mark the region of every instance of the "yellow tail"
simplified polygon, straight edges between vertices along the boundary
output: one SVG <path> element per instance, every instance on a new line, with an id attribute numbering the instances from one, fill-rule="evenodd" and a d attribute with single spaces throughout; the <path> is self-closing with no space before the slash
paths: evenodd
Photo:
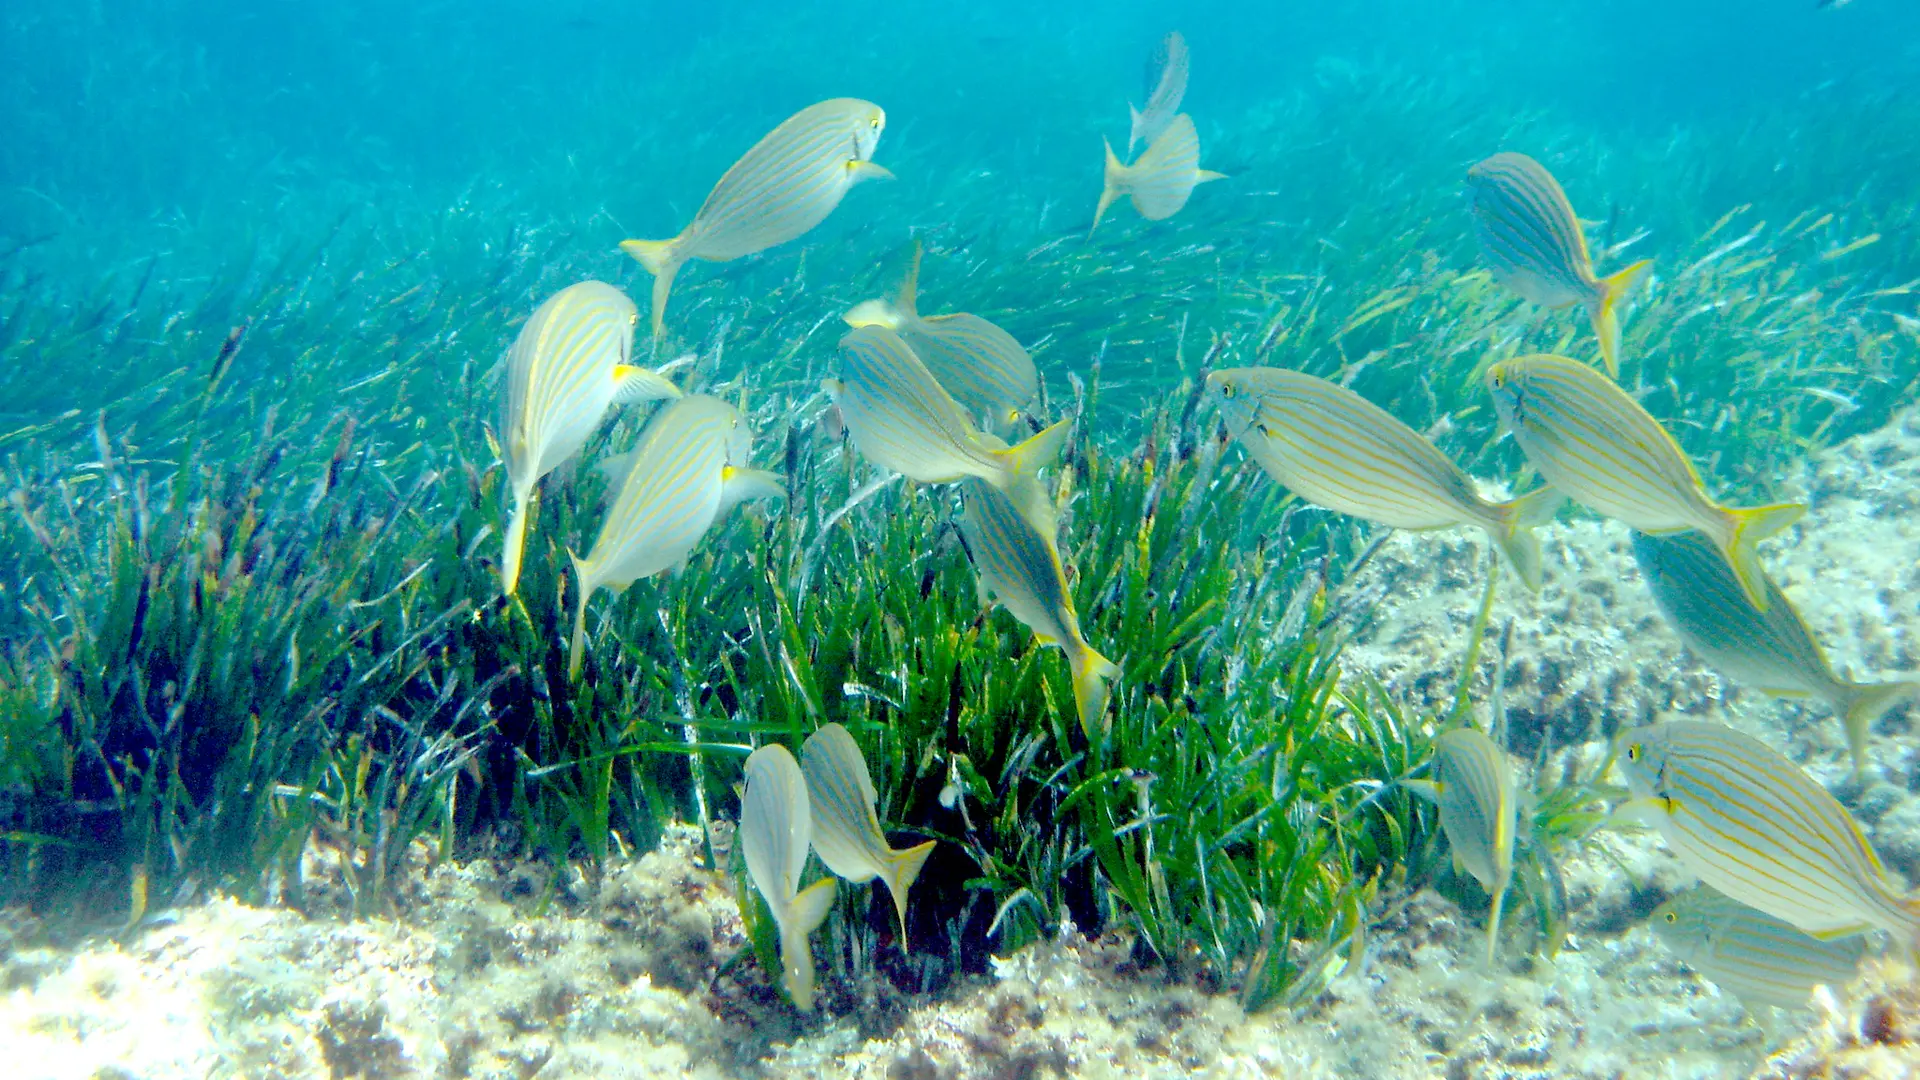
<path id="1" fill-rule="evenodd" d="M 1103 141 L 1105 151 L 1104 184 L 1092 225 L 1089 230 L 1089 237 L 1096 230 L 1106 211 L 1123 192 L 1127 168 L 1112 151 L 1111 145 Z"/>
<path id="2" fill-rule="evenodd" d="M 1651 260 L 1641 260 L 1599 281 L 1601 292 L 1589 311 L 1609 377 L 1618 378 L 1621 331 L 1618 319 L 1618 309 L 1621 301 L 1651 268 Z"/>
<path id="3" fill-rule="evenodd" d="M 1764 612 L 1769 606 L 1767 582 L 1756 551 L 1757 542 L 1778 532 L 1800 519 L 1807 509 L 1803 504 L 1776 504 L 1752 508 L 1730 508 L 1726 511 L 1732 526 L 1724 551 L 1729 563 L 1747 596 L 1757 609 Z"/>
<path id="4" fill-rule="evenodd" d="M 1077 647 L 1067 647 L 1067 654 L 1073 682 L 1077 709 L 1084 733 L 1092 742 L 1096 728 L 1104 735 L 1110 727 L 1105 716 L 1113 682 L 1123 673 L 1118 666 L 1082 641 Z"/>
<path id="5" fill-rule="evenodd" d="M 1891 707 L 1910 696 L 1920 694 L 1920 683 L 1902 681 L 1882 683 L 1856 683 L 1842 680 L 1835 702 L 1846 731 L 1855 777 L 1862 775 L 1866 767 L 1868 737 L 1872 724 Z"/>
<path id="6" fill-rule="evenodd" d="M 1493 968 L 1497 958 L 1497 937 L 1503 909 L 1505 895 L 1507 890 L 1503 887 L 1493 896 L 1488 926 L 1488 935 L 1486 961 L 1488 968 Z"/>
<path id="7" fill-rule="evenodd" d="M 584 560 L 570 552 L 575 572 L 577 597 L 577 611 L 575 625 L 571 640 L 569 659 L 569 681 L 577 681 L 580 676 L 584 660 L 585 642 L 585 624 L 588 601 L 593 590 L 589 585 Z"/>
<path id="8" fill-rule="evenodd" d="M 1073 419 L 1059 421 L 1024 441 L 1001 452 L 1007 471 L 1008 484 L 998 485 L 1007 491 L 1016 481 L 1033 478 L 1041 470 L 1057 463 L 1072 432 Z"/>
<path id="9" fill-rule="evenodd" d="M 902 952 L 907 951 L 907 937 L 906 922 L 909 890 L 938 842 L 930 840 L 911 848 L 889 851 L 884 878 L 895 905 L 900 927 L 900 941 Z"/>
<path id="10" fill-rule="evenodd" d="M 680 236 L 666 241 L 627 240 L 622 242 L 620 248 L 643 265 L 653 276 L 651 322 L 652 336 L 656 339 L 660 338 L 664 325 L 664 316 L 672 283 L 686 256 L 680 249 Z"/>
<path id="11" fill-rule="evenodd" d="M 1495 505 L 1499 523 L 1488 527 L 1489 534 L 1527 588 L 1536 593 L 1541 586 L 1543 575 L 1540 547 L 1532 529 L 1552 520 L 1565 496 L 1550 487 L 1541 487 L 1519 498 Z"/>
<path id="12" fill-rule="evenodd" d="M 512 596 L 516 593 L 523 557 L 524 544 L 530 511 L 531 489 L 525 492 L 515 491 L 513 507 L 506 525 L 501 570 L 501 574 L 505 595 Z"/>
<path id="13" fill-rule="evenodd" d="M 782 982 L 797 1008 L 804 1012 L 812 1011 L 815 995 L 815 972 L 809 937 L 830 914 L 836 893 L 836 879 L 829 875 L 799 892 L 793 899 L 784 920 L 776 918 L 779 926 L 783 971 Z"/>

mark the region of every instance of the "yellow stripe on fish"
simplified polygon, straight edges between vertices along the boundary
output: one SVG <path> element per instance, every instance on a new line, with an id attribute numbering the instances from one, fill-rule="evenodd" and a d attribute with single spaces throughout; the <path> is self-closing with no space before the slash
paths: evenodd
<path id="1" fill-rule="evenodd" d="M 916 239 L 906 275 L 894 302 L 872 299 L 855 306 L 843 318 L 852 327 L 876 325 L 894 330 L 970 417 L 985 418 L 985 429 L 1001 436 L 1011 431 L 1022 410 L 1038 395 L 1039 377 L 1031 356 L 1009 333 L 986 319 L 966 313 L 921 317 L 917 310 L 917 279 L 923 249 Z"/>
<path id="2" fill-rule="evenodd" d="M 840 342 L 841 377 L 824 384 L 859 452 L 879 466 L 925 483 L 946 483 L 974 475 L 1010 492 L 1021 492 L 1022 481 L 1056 460 L 1070 431 L 1071 421 L 1062 421 L 1011 449 L 997 437 L 977 429 L 957 402 L 899 335 L 881 325 L 870 325 L 854 328 Z"/>
<path id="3" fill-rule="evenodd" d="M 885 126 L 885 113 L 878 105 L 858 99 L 836 98 L 802 109 L 762 138 L 723 175 L 689 225 L 678 236 L 665 241 L 626 240 L 620 247 L 653 273 L 652 330 L 656 339 L 662 331 L 668 296 L 676 272 L 689 258 L 722 263 L 799 238 L 826 219 L 853 185 L 865 179 L 891 178 L 890 173 L 870 160 Z"/>
<path id="4" fill-rule="evenodd" d="M 1831 705 L 1843 721 L 1856 774 L 1865 769 L 1869 728 L 1887 709 L 1920 691 L 1917 682 L 1857 683 L 1836 675 L 1796 609 L 1773 581 L 1761 575 L 1769 603 L 1763 612 L 1748 599 L 1719 550 L 1703 534 L 1691 530 L 1662 537 L 1634 533 L 1633 552 L 1660 608 L 1685 644 L 1711 665 L 1737 681 L 1778 696 L 1815 696 Z"/>
<path id="5" fill-rule="evenodd" d="M 1592 367 L 1565 357 L 1538 353 L 1494 364 L 1484 375 L 1503 424 L 1547 482 L 1581 504 L 1643 532 L 1659 535 L 1694 528 L 1706 534 L 1724 554 L 1748 598 L 1763 612 L 1769 603 L 1755 544 L 1798 520 L 1806 509 L 1797 503 L 1745 508 L 1724 507 L 1706 494 L 1696 469 L 1668 432 L 1627 393 Z"/>
<path id="6" fill-rule="evenodd" d="M 1305 373 L 1274 368 L 1236 368 L 1213 371 L 1207 378 L 1208 390 L 1218 401 L 1230 432 L 1277 482 L 1315 505 L 1397 528 L 1425 530 L 1471 525 L 1485 530 L 1530 590 L 1541 585 L 1541 555 L 1533 527 L 1549 521 L 1563 499 L 1557 491 L 1544 487 L 1512 501 L 1495 503 L 1482 498 L 1472 480 L 1427 438 L 1349 389 Z"/>
<path id="7" fill-rule="evenodd" d="M 1107 209 L 1121 196 L 1129 196 L 1137 212 L 1145 219 L 1156 221 L 1168 218 L 1184 208 L 1197 184 L 1226 178 L 1223 174 L 1199 168 L 1199 140 L 1191 118 L 1183 114 L 1174 117 L 1167 127 L 1131 165 L 1122 164 L 1107 143 L 1103 189 L 1089 235 L 1097 228 Z"/>
<path id="8" fill-rule="evenodd" d="M 1471 873 L 1487 890 L 1491 899 L 1486 959 L 1489 965 L 1494 963 L 1499 925 L 1512 870 L 1512 856 L 1518 820 L 1518 793 L 1510 759 L 1488 736 L 1476 729 L 1465 727 L 1448 730 L 1433 739 L 1432 779 L 1403 781 L 1406 786 L 1436 801 L 1456 865 Z"/>
<path id="9" fill-rule="evenodd" d="M 1761 1005 L 1785 1008 L 1805 1008 L 1815 986 L 1843 987 L 1853 981 L 1868 944 L 1863 935 L 1828 941 L 1818 940 L 1786 922 L 1731 899 L 1704 885 L 1673 897 L 1654 911 L 1649 924 L 1658 937 L 1676 956 L 1721 989 L 1738 997 L 1749 1009 Z"/>
<path id="10" fill-rule="evenodd" d="M 1618 377 L 1620 330 L 1618 319 L 1619 303 L 1651 266 L 1650 261 L 1639 261 L 1604 279 L 1596 279 L 1581 226 L 1559 183 L 1541 164 L 1522 153 L 1499 153 L 1470 167 L 1466 186 L 1476 239 L 1495 279 L 1525 298 L 1552 310 L 1582 304 L 1592 321 L 1609 376 Z"/>
<path id="11" fill-rule="evenodd" d="M 800 767 L 786 747 L 771 743 L 752 752 L 745 765 L 738 841 L 752 881 L 768 905 L 778 928 L 782 964 L 781 983 L 797 1008 L 810 1012 L 815 998 L 815 970 L 808 937 L 829 915 L 835 894 L 834 878 L 828 876 L 802 890 L 799 885 L 806 866 L 812 829 L 809 793 Z"/>
<path id="12" fill-rule="evenodd" d="M 1174 120 L 1179 113 L 1189 79 L 1189 53 L 1184 38 L 1178 31 L 1168 33 L 1157 49 L 1150 68 L 1148 97 L 1144 106 L 1136 111 L 1129 105 L 1130 125 L 1129 152 L 1142 143 L 1151 144 Z"/>
<path id="13" fill-rule="evenodd" d="M 738 410 L 718 398 L 689 394 L 668 406 L 649 424 L 634 452 L 606 462 L 612 501 L 590 554 L 574 557 L 577 613 L 571 647 L 570 677 L 578 678 L 584 657 L 586 607 L 594 592 L 604 586 L 620 592 L 636 581 L 683 564 L 724 509 L 741 499 L 785 494 L 780 480 L 770 473 L 744 467 L 750 451 L 750 431 Z"/>
<path id="14" fill-rule="evenodd" d="M 1794 763 L 1757 740 L 1725 726 L 1690 721 L 1677 721 L 1623 732 L 1618 738 L 1619 761 L 1635 799 L 1622 808 L 1620 816 L 1641 819 L 1656 827 L 1682 864 L 1708 885 L 1731 898 L 1786 921 L 1816 937 L 1828 940 L 1882 927 L 1910 945 L 1920 933 L 1920 906 L 1895 886 L 1852 818 L 1836 799 Z"/>
<path id="15" fill-rule="evenodd" d="M 965 506 L 960 528 L 979 581 L 1009 613 L 1032 630 L 1040 644 L 1060 647 L 1067 655 L 1082 731 L 1092 740 L 1096 729 L 1106 731 L 1106 709 L 1111 684 L 1121 670 L 1085 641 L 1071 597 L 1057 545 L 1056 527 L 1049 507 L 1039 513 L 985 482 L 970 477 L 960 485 Z"/>
<path id="16" fill-rule="evenodd" d="M 909 890 L 937 842 L 930 840 L 907 849 L 891 849 L 874 810 L 878 796 L 859 746 L 841 725 L 828 722 L 807 739 L 800 754 L 812 811 L 812 845 L 823 862 L 837 875 L 856 885 L 877 878 L 886 883 L 898 916 L 902 951 L 907 947 L 906 917 Z"/>
<path id="17" fill-rule="evenodd" d="M 506 594 L 516 593 L 533 491 L 541 478 L 578 452 L 614 403 L 678 397 L 681 392 L 666 377 L 629 364 L 638 309 L 624 292 L 603 282 L 588 280 L 565 288 L 542 303 L 522 328 L 510 350 L 503 388 L 502 449 L 506 462 L 512 506 L 505 533 L 501 575 Z"/>

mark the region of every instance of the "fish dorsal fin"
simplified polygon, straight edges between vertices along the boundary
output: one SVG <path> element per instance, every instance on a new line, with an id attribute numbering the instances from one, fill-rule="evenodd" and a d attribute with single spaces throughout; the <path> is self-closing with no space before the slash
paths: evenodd
<path id="1" fill-rule="evenodd" d="M 917 316 L 917 282 L 923 256 L 923 244 L 920 238 L 916 237 L 912 242 L 907 268 L 895 298 L 895 307 L 909 319 Z"/>

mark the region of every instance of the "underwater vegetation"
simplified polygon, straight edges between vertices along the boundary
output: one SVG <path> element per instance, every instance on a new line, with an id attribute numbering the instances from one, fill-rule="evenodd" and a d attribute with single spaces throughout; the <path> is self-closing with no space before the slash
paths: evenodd
<path id="1" fill-rule="evenodd" d="M 1492 724 L 1468 679 L 1489 627 L 1473 620 L 1453 706 L 1419 713 L 1343 662 L 1342 645 L 1367 615 L 1343 589 L 1380 534 L 1304 503 L 1371 515 L 1278 483 L 1219 390 L 1229 370 L 1287 368 L 1394 418 L 1427 486 L 1450 489 L 1452 511 L 1388 524 L 1484 526 L 1523 580 L 1538 579 L 1541 502 L 1493 500 L 1466 477 L 1530 493 L 1533 470 L 1585 503 L 1523 435 L 1502 442 L 1496 395 L 1522 356 L 1563 355 L 1670 439 L 1662 496 L 1717 529 L 1718 499 L 1770 500 L 1782 463 L 1885 421 L 1920 380 L 1913 203 L 1760 185 L 1775 159 L 1874 137 L 1852 108 L 1762 127 L 1627 151 L 1585 142 L 1539 118 L 1501 120 L 1422 80 L 1328 68 L 1317 91 L 1202 124 L 1225 177 L 1198 169 L 1198 130 L 1163 77 L 1131 132 L 1165 186 L 1108 156 L 1105 192 L 1080 188 L 982 196 L 923 142 L 890 159 L 878 106 L 809 173 L 806 200 L 770 202 L 754 156 L 801 129 L 728 126 L 727 155 L 749 149 L 675 240 L 627 242 L 652 280 L 600 258 L 620 240 L 605 220 L 531 221 L 510 192 L 477 189 L 460 206 L 350 212 L 181 274 L 154 257 L 75 296 L 38 268 L 30 236 L 0 244 L 0 385 L 5 387 L 0 654 L 0 902 L 80 907 L 116 924 L 214 890 L 300 907 L 303 853 L 318 842 L 345 850 L 358 912 L 387 913 L 410 852 L 453 860 L 503 852 L 596 871 L 679 820 L 696 821 L 738 888 L 758 959 L 805 1009 L 814 993 L 805 929 L 836 917 L 877 971 L 918 992 L 1072 925 L 1129 936 L 1139 960 L 1263 1008 L 1305 1001 L 1454 856 L 1488 889 L 1489 951 L 1554 948 L 1563 929 L 1554 865 L 1603 822 L 1604 771 L 1567 774 L 1476 747 L 1499 792 L 1430 805 L 1419 777 L 1441 741 Z M 1483 264 L 1463 188 L 1470 162 L 1521 144 L 1550 161 L 1578 204 L 1625 192 L 1595 232 L 1599 262 L 1653 258 L 1597 279 L 1576 218 L 1558 248 L 1587 317 L 1547 311 Z M 540 303 L 618 268 L 652 295 L 652 333 L 633 341 L 639 308 L 604 294 L 577 370 L 606 376 L 516 444 L 510 345 L 565 313 Z M 830 818 L 821 817 L 811 739 L 844 739 Z M 968 397 L 941 378 L 916 336 L 957 364 L 1004 363 Z M 1729 572 L 1758 611 L 1770 609 L 1749 530 Z M 1837 851 L 1868 907 L 1899 911 L 1854 850 Z M 842 830 L 821 881 L 806 870 L 827 819 Z M 1123 192 L 1146 219 L 1087 228 Z M 899 178 L 892 201 L 867 200 L 876 156 Z M 879 314 L 859 302 L 893 288 L 906 250 L 908 283 Z M 1336 152 L 1313 134 L 1336 128 L 1373 133 Z M 640 469 L 697 450 L 699 470 Z M 666 428 L 697 413 L 730 433 Z M 611 169 L 569 183 L 616 188 Z"/>

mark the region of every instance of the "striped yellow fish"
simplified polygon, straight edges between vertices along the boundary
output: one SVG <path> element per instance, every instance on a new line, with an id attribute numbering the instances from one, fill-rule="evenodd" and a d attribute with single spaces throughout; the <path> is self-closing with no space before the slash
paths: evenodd
<path id="1" fill-rule="evenodd" d="M 506 594 L 516 592 L 533 490 L 542 477 L 578 452 L 614 403 L 678 397 L 681 391 L 665 377 L 629 363 L 638 310 L 625 293 L 606 283 L 589 280 L 565 288 L 542 303 L 522 328 L 509 352 L 502 416 L 503 446 L 512 505 L 505 533 L 501 575 Z"/>
<path id="2" fill-rule="evenodd" d="M 907 946 L 906 916 L 909 890 L 937 842 L 930 840 L 910 848 L 895 850 L 889 846 L 874 809 L 878 796 L 858 745 L 841 725 L 828 722 L 807 739 L 800 754 L 812 811 L 812 845 L 823 862 L 836 874 L 856 885 L 878 877 L 888 888 L 898 915 L 902 950 Z"/>
<path id="3" fill-rule="evenodd" d="M 879 466 L 925 483 L 954 482 L 966 476 L 980 477 L 1007 491 L 1019 491 L 1020 481 L 1056 460 L 1070 431 L 1070 421 L 1062 421 L 1012 448 L 994 435 L 977 430 L 958 403 L 900 336 L 880 324 L 854 328 L 840 342 L 841 378 L 823 383 L 860 453 Z"/>
<path id="4" fill-rule="evenodd" d="M 986 418 L 987 429 L 999 435 L 1007 432 L 1039 391 L 1039 376 L 1030 355 L 1010 334 L 986 319 L 964 313 L 924 317 L 917 313 L 917 279 L 922 253 L 920 242 L 915 240 L 907 273 L 894 301 L 868 300 L 852 308 L 843 318 L 852 327 L 876 325 L 894 330 L 968 415 Z"/>
<path id="5" fill-rule="evenodd" d="M 970 478 L 960 484 L 965 508 L 960 529 L 980 583 L 1009 613 L 1032 630 L 1040 644 L 1060 647 L 1066 654 L 1073 683 L 1077 709 L 1084 733 L 1092 740 L 1095 729 L 1106 731 L 1105 713 L 1111 684 L 1121 670 L 1084 641 L 1057 546 L 1057 530 L 1049 504 L 1038 509 L 978 479 Z"/>
<path id="6" fill-rule="evenodd" d="M 1769 602 L 1764 612 L 1750 602 L 1717 548 L 1704 535 L 1691 530 L 1662 537 L 1634 533 L 1633 552 L 1660 608 L 1684 642 L 1710 664 L 1735 680 L 1777 696 L 1816 697 L 1830 704 L 1844 722 L 1856 775 L 1865 769 L 1869 728 L 1887 709 L 1920 691 L 1917 682 L 1859 683 L 1835 675 L 1824 654 L 1796 610 L 1775 583 L 1761 575 Z"/>
<path id="7" fill-rule="evenodd" d="M 1512 856 L 1517 827 L 1519 798 L 1510 759 L 1487 735 L 1472 727 L 1450 729 L 1433 739 L 1432 779 L 1402 781 L 1405 786 L 1436 801 L 1457 869 L 1464 869 L 1486 888 L 1492 900 L 1488 926 L 1487 964 L 1494 964 L 1498 930 L 1512 870 Z"/>
<path id="8" fill-rule="evenodd" d="M 1184 207 L 1197 184 L 1226 178 L 1223 174 L 1199 168 L 1199 140 L 1191 118 L 1182 113 L 1172 119 L 1164 130 L 1131 165 L 1122 164 L 1107 143 L 1103 188 L 1089 235 L 1095 230 L 1111 204 L 1122 195 L 1130 196 L 1136 211 L 1145 219 L 1157 221 L 1171 217 Z"/>
<path id="9" fill-rule="evenodd" d="M 744 467 L 750 452 L 751 433 L 739 411 L 719 398 L 689 394 L 666 407 L 650 423 L 634 451 L 604 463 L 613 497 L 598 537 L 588 557 L 574 556 L 577 614 L 571 646 L 570 677 L 577 678 L 583 664 L 587 602 L 601 586 L 620 593 L 633 582 L 682 564 L 721 514 L 742 499 L 784 495 L 782 481 L 770 472 Z"/>
<path id="10" fill-rule="evenodd" d="M 1531 302 L 1553 309 L 1582 304 L 1592 321 L 1609 376 L 1618 377 L 1621 333 L 1617 315 L 1621 300 L 1650 268 L 1651 261 L 1641 260 L 1603 279 L 1595 276 L 1582 229 L 1560 185 L 1542 165 L 1522 153 L 1500 153 L 1475 164 L 1468 172 L 1467 193 L 1478 244 L 1496 279 Z"/>
<path id="11" fill-rule="evenodd" d="M 1755 544 L 1800 519 L 1806 508 L 1798 503 L 1749 508 L 1724 507 L 1707 496 L 1695 467 L 1667 431 L 1628 394 L 1592 367 L 1559 355 L 1537 354 L 1495 363 L 1484 375 L 1503 424 L 1547 482 L 1598 513 L 1621 520 L 1638 531 L 1659 535 L 1693 528 L 1705 533 L 1724 554 L 1748 598 L 1763 612 L 1769 604 Z"/>
<path id="12" fill-rule="evenodd" d="M 1620 809 L 1620 816 L 1653 824 L 1685 867 L 1716 890 L 1826 941 L 1880 927 L 1911 944 L 1920 932 L 1920 903 L 1901 895 L 1848 812 L 1828 791 L 1792 762 L 1754 738 L 1723 726 L 1689 720 L 1629 730 L 1618 736 L 1619 759 L 1634 798 Z"/>
<path id="13" fill-rule="evenodd" d="M 812 826 L 808 788 L 799 765 L 784 746 L 772 744 L 755 749 L 745 763 L 745 782 L 737 840 L 752 881 L 768 905 L 778 928 L 783 969 L 781 983 L 798 1009 L 811 1012 L 815 999 L 815 969 L 808 938 L 830 913 L 835 894 L 835 880 L 828 876 L 803 889 L 799 886 L 807 862 Z"/>
<path id="14" fill-rule="evenodd" d="M 1184 38 L 1178 31 L 1166 35 L 1156 52 L 1149 73 L 1149 93 L 1144 107 L 1136 110 L 1129 106 L 1131 124 L 1128 150 L 1131 155 L 1135 147 L 1143 143 L 1151 144 L 1174 120 L 1179 113 L 1189 77 L 1189 54 Z"/>
<path id="15" fill-rule="evenodd" d="M 1812 937 L 1790 924 L 1728 898 L 1704 885 L 1673 897 L 1654 911 L 1649 924 L 1658 937 L 1676 956 L 1722 990 L 1738 997 L 1750 1009 L 1761 1004 L 1788 1009 L 1805 1007 L 1815 986 L 1843 987 L 1852 982 L 1867 948 L 1867 938 L 1857 935 L 1827 942 Z"/>
<path id="16" fill-rule="evenodd" d="M 1424 530 L 1470 525 L 1484 529 L 1528 588 L 1538 590 L 1542 576 L 1540 547 L 1531 529 L 1550 520 L 1563 499 L 1557 491 L 1543 487 L 1512 501 L 1495 503 L 1482 497 L 1469 477 L 1425 437 L 1349 389 L 1305 373 L 1275 368 L 1217 369 L 1207 377 L 1208 390 L 1218 402 L 1230 432 L 1277 482 L 1315 505 L 1397 528 Z"/>
<path id="17" fill-rule="evenodd" d="M 858 99 L 836 98 L 803 109 L 762 138 L 723 175 L 689 225 L 674 238 L 662 241 L 626 240 L 619 246 L 654 275 L 651 328 L 656 339 L 662 331 L 668 296 L 676 272 L 689 258 L 724 263 L 798 238 L 824 221 L 854 184 L 867 179 L 888 179 L 892 174 L 870 160 L 885 127 L 886 115 L 878 105 Z"/>

